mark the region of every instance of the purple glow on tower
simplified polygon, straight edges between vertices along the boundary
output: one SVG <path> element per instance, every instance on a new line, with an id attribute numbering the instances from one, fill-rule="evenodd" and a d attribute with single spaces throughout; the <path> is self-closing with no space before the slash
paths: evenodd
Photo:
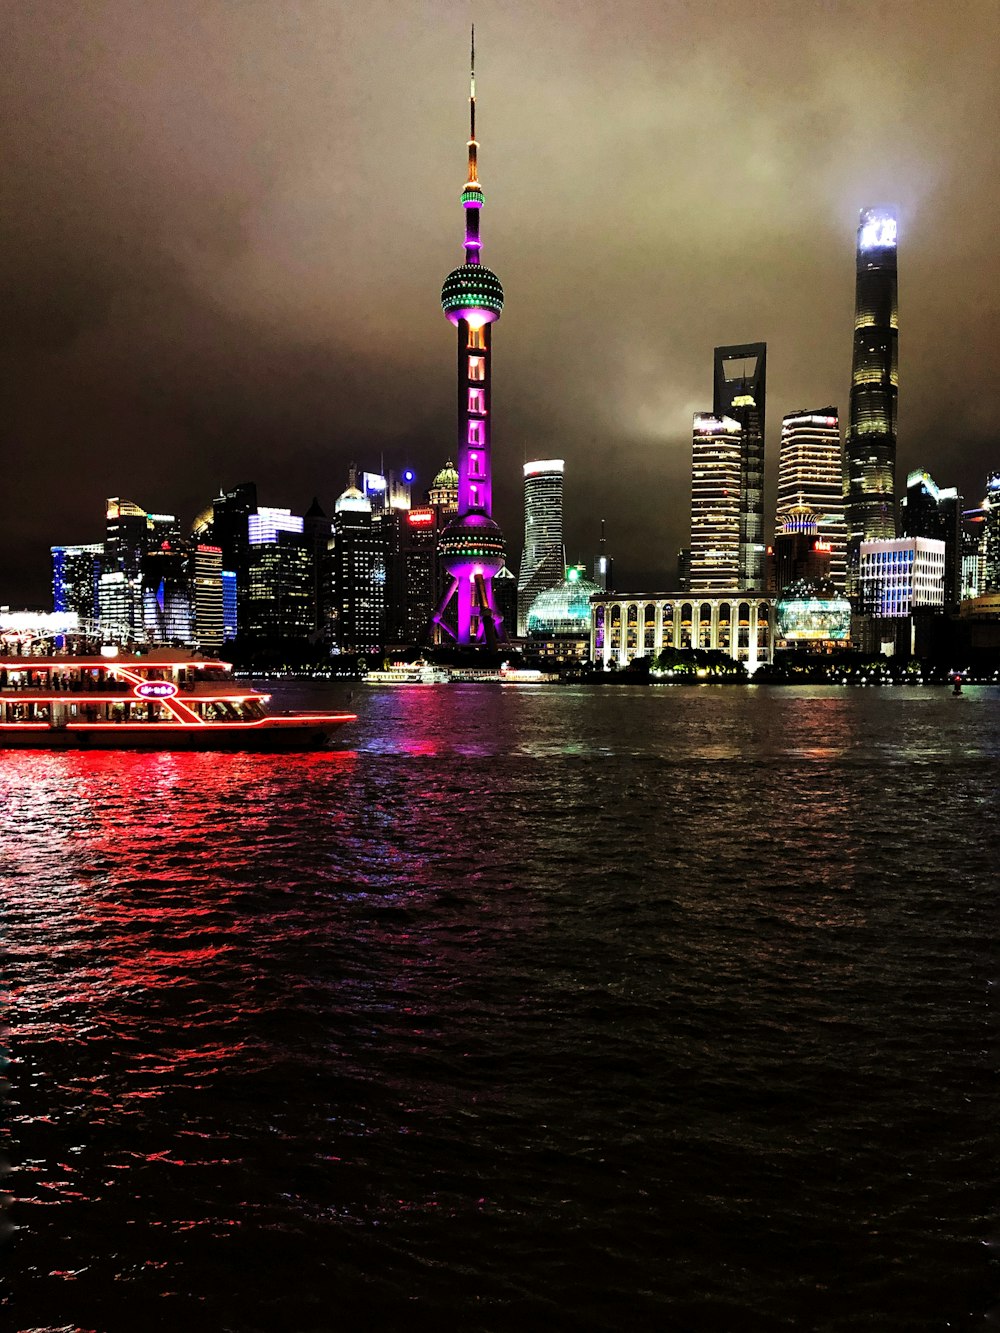
<path id="1" fill-rule="evenodd" d="M 442 291 L 442 306 L 448 320 L 457 327 L 458 359 L 458 427 L 456 463 L 459 478 L 457 515 L 441 534 L 438 553 L 452 582 L 433 619 L 443 631 L 461 645 L 493 644 L 503 636 L 502 621 L 495 610 L 491 580 L 504 567 L 504 539 L 492 516 L 491 439 L 491 328 L 503 309 L 503 289 L 495 274 L 480 262 L 479 221 L 484 198 L 478 179 L 473 28 L 468 177 L 461 196 L 466 218 L 465 263 L 446 278 Z"/>

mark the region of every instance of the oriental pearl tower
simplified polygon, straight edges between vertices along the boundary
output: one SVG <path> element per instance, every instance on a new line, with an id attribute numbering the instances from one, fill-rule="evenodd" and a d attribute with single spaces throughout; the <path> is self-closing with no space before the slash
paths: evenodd
<path id="1" fill-rule="evenodd" d="M 473 28 L 470 97 L 470 135 L 468 143 L 468 178 L 460 197 L 465 211 L 465 262 L 449 274 L 443 285 L 441 298 L 444 314 L 457 330 L 458 390 L 458 427 L 456 456 L 458 476 L 458 513 L 441 533 L 437 550 L 450 584 L 434 615 L 434 622 L 458 645 L 494 647 L 505 636 L 501 618 L 495 610 L 492 580 L 504 565 L 505 548 L 502 532 L 492 517 L 491 442 L 491 328 L 503 310 L 503 289 L 497 276 L 480 262 L 479 217 L 485 199 L 478 179 L 475 117 L 474 32 Z"/>

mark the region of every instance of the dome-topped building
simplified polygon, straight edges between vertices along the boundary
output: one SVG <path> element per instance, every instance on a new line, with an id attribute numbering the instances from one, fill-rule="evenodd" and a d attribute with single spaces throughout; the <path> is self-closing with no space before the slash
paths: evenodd
<path id="1" fill-rule="evenodd" d="M 457 488 L 459 480 L 458 473 L 451 459 L 449 459 L 441 469 L 436 473 L 432 483 L 433 487 L 438 488 L 448 488 L 453 487 Z"/>
<path id="2" fill-rule="evenodd" d="M 356 486 L 350 485 L 338 498 L 335 504 L 335 513 L 339 514 L 346 511 L 372 513 L 372 507 L 370 502 Z"/>
<path id="3" fill-rule="evenodd" d="M 847 599 L 838 593 L 830 579 L 801 579 L 785 588 L 776 604 L 777 636 L 790 646 L 816 649 L 845 644 L 849 641 L 851 624 L 851 607 Z"/>
<path id="4" fill-rule="evenodd" d="M 436 474 L 428 491 L 428 500 L 431 505 L 439 507 L 443 510 L 456 511 L 458 506 L 459 474 L 450 458 Z"/>
<path id="5" fill-rule="evenodd" d="M 603 591 L 597 584 L 585 578 L 578 568 L 571 568 L 561 583 L 540 593 L 533 602 L 527 615 L 527 632 L 529 636 L 561 637 L 568 636 L 577 638 L 589 636 L 591 621 L 590 597 Z"/>

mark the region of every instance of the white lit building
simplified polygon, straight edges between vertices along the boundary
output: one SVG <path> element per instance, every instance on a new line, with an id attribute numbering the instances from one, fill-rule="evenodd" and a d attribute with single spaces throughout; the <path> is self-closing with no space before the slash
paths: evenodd
<path id="1" fill-rule="evenodd" d="M 919 608 L 943 608 L 945 601 L 945 542 L 936 539 L 915 537 L 862 542 L 860 546 L 860 579 L 864 614 L 884 618 L 906 617 Z"/>
<path id="2" fill-rule="evenodd" d="M 304 522 L 301 516 L 292 515 L 290 510 L 286 509 L 260 506 L 256 512 L 248 515 L 248 542 L 252 546 L 277 542 L 279 532 L 302 534 L 304 529 Z"/>
<path id="3" fill-rule="evenodd" d="M 774 644 L 774 600 L 750 589 L 727 594 L 682 592 L 675 594 L 641 592 L 592 594 L 590 659 L 607 669 L 613 662 L 622 669 L 637 658 L 654 658 L 665 649 L 718 651 L 744 664 L 751 675 L 760 666 L 771 662 Z"/>
<path id="4" fill-rule="evenodd" d="M 535 599 L 541 592 L 561 584 L 565 577 L 565 561 L 563 537 L 563 491 L 564 461 L 560 459 L 530 461 L 524 465 L 524 508 L 525 524 L 524 551 L 518 579 L 517 604 L 517 633 L 520 638 L 527 633 L 528 614 Z"/>
<path id="5" fill-rule="evenodd" d="M 742 426 L 733 418 L 699 412 L 693 419 L 690 566 L 690 586 L 706 593 L 734 592 L 740 590 L 740 536 L 742 449 Z"/>

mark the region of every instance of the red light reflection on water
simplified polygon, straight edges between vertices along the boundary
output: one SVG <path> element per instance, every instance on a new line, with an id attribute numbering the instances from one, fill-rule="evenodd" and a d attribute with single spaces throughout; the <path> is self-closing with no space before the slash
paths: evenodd
<path id="1" fill-rule="evenodd" d="M 58 988 L 24 972 L 14 998 L 37 1018 L 53 1005 L 99 1007 L 111 991 L 139 994 L 205 968 L 234 945 L 200 937 L 185 948 L 183 939 L 226 908 L 234 884 L 250 875 L 264 847 L 276 838 L 276 802 L 292 783 L 337 785 L 351 776 L 357 754 L 339 750 L 293 755 L 239 755 L 119 752 L 15 755 L 0 753 L 0 803 L 10 815 L 4 837 L 4 857 L 9 873 L 7 907 L 29 928 L 53 940 L 53 957 L 58 958 L 62 939 L 92 938 L 92 954 L 63 970 Z M 336 802 L 331 800 L 327 821 L 335 826 L 344 816 Z"/>

